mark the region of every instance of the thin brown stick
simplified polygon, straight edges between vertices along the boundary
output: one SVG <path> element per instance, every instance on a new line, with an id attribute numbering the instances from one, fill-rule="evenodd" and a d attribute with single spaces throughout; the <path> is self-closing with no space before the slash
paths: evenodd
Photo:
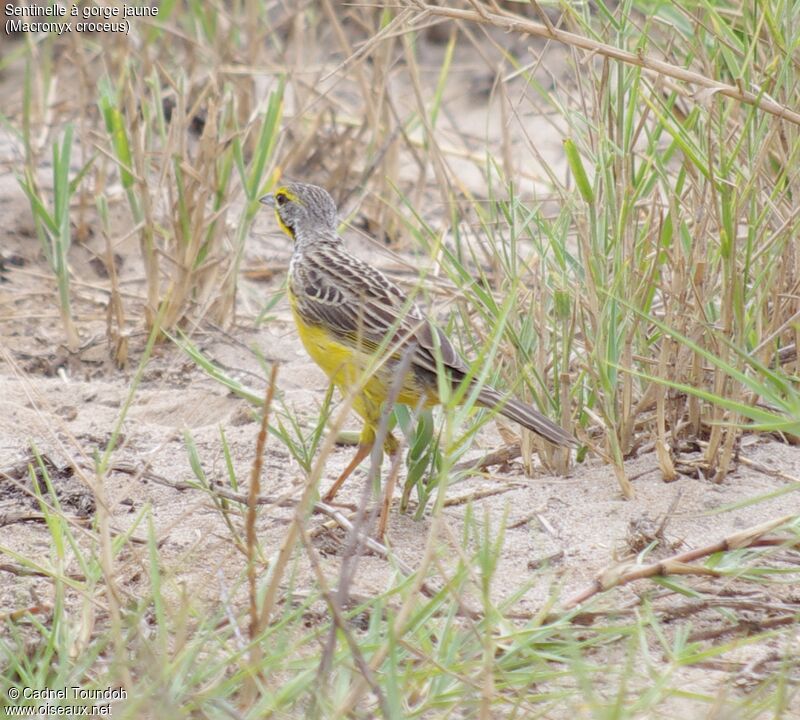
<path id="1" fill-rule="evenodd" d="M 37 605 L 23 608 L 5 613 L 0 613 L 0 622 L 4 622 L 8 621 L 17 622 L 23 618 L 28 614 L 38 614 L 40 615 L 51 612 L 52 608 L 51 606 L 43 605 Z"/>
<path id="2" fill-rule="evenodd" d="M 460 472 L 464 471 L 477 472 L 484 470 L 492 466 L 506 464 L 520 457 L 521 453 L 520 443 L 517 442 L 506 445 L 495 450 L 480 458 L 473 460 L 469 460 L 456 464 L 453 468 L 453 472 Z"/>
<path id="3" fill-rule="evenodd" d="M 774 468 L 769 467 L 740 455 L 738 458 L 738 462 L 756 471 L 771 477 L 778 478 L 791 483 L 800 484 L 800 478 Z"/>
<path id="4" fill-rule="evenodd" d="M 43 523 L 47 522 L 47 516 L 43 513 L 31 511 L 22 511 L 20 512 L 11 512 L 0 514 L 0 527 L 23 522 L 39 522 Z M 62 514 L 60 517 L 70 523 L 86 527 L 91 524 L 91 518 Z"/>
<path id="5" fill-rule="evenodd" d="M 789 538 L 772 536 L 764 537 L 766 533 L 793 520 L 795 516 L 787 515 L 777 519 L 753 526 L 708 545 L 678 554 L 657 562 L 642 566 L 620 565 L 601 571 L 590 585 L 568 599 L 564 604 L 565 609 L 573 608 L 600 592 L 644 578 L 674 574 L 716 574 L 713 570 L 688 564 L 693 561 L 715 553 L 750 547 L 760 547 L 790 545 L 800 545 L 800 543 Z"/>
<path id="6" fill-rule="evenodd" d="M 247 572 L 248 578 L 250 609 L 250 623 L 249 632 L 251 641 L 255 639 L 262 629 L 257 604 L 256 571 L 255 558 L 257 542 L 256 529 L 257 499 L 259 495 L 264 452 L 268 433 L 269 414 L 274 395 L 278 365 L 273 363 L 271 370 L 269 383 L 266 390 L 262 416 L 256 447 L 256 452 L 252 467 L 247 499 L 246 532 L 247 559 L 248 565 Z"/>
<path id="7" fill-rule="evenodd" d="M 755 107 L 800 126 L 800 114 L 764 95 L 753 93 L 658 59 L 620 49 L 580 35 L 544 25 L 509 12 L 492 12 L 482 6 L 481 11 L 452 8 L 434 5 L 418 0 L 407 0 L 408 4 L 418 9 L 420 17 L 436 16 L 498 27 L 508 33 L 520 33 L 552 40 L 593 53 L 639 67 L 648 72 L 673 78 L 709 90 L 703 95 L 720 94 Z"/>
<path id="8" fill-rule="evenodd" d="M 54 574 L 52 573 L 25 567 L 19 565 L 8 563 L 0 563 L 0 572 L 4 572 L 22 577 L 32 577 L 53 578 Z M 86 582 L 86 576 L 81 573 L 73 573 L 60 576 L 68 578 L 77 582 Z"/>
<path id="9" fill-rule="evenodd" d="M 507 483 L 501 486 L 486 488 L 448 499 L 443 502 L 444 507 L 454 507 L 464 505 L 472 502 L 499 495 L 518 489 L 524 485 L 520 483 Z"/>
<path id="10" fill-rule="evenodd" d="M 748 634 L 760 632 L 776 627 L 795 624 L 798 620 L 798 613 L 755 621 L 743 620 L 732 625 L 700 631 L 690 634 L 687 640 L 689 642 L 695 642 L 715 639 L 728 634 L 744 631 Z"/>
<path id="11" fill-rule="evenodd" d="M 250 621 L 248 630 L 251 643 L 250 652 L 251 667 L 259 668 L 262 650 L 261 644 L 255 641 L 263 627 L 264 619 L 263 614 L 259 613 L 256 576 L 256 560 L 257 538 L 256 529 L 257 503 L 260 487 L 260 480 L 263 464 L 263 457 L 267 438 L 269 415 L 276 384 L 277 364 L 272 364 L 269 383 L 266 390 L 259 432 L 256 444 L 256 451 L 252 466 L 247 499 L 246 534 L 247 569 Z M 252 701 L 256 693 L 255 677 L 248 675 L 242 698 L 246 702 Z"/>

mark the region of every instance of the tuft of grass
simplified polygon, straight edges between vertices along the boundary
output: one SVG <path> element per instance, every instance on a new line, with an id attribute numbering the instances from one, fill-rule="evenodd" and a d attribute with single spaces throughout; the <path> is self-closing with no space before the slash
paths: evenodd
<path id="1" fill-rule="evenodd" d="M 71 212 L 70 202 L 78 186 L 91 165 L 91 160 L 70 180 L 74 127 L 69 123 L 64 130 L 62 143 L 53 143 L 52 153 L 53 187 L 51 204 L 47 200 L 45 194 L 39 187 L 33 162 L 34 155 L 30 150 L 27 154 L 29 159 L 23 176 L 18 176 L 18 181 L 28 198 L 36 230 L 44 253 L 57 281 L 60 313 L 67 345 L 70 351 L 75 352 L 80 343 L 71 308 L 70 285 L 70 274 L 68 255 L 72 240 Z"/>
<path id="2" fill-rule="evenodd" d="M 109 154 L 115 159 L 134 225 L 138 230 L 147 286 L 146 324 L 151 328 L 156 308 L 166 302 L 164 328 L 173 330 L 191 316 L 197 322 L 205 318 L 217 323 L 229 322 L 233 311 L 239 268 L 244 247 L 258 205 L 257 199 L 271 184 L 269 166 L 275 147 L 281 115 L 283 84 L 269 95 L 260 123 L 254 123 L 245 131 L 239 129 L 237 117 L 230 111 L 226 96 L 207 98 L 201 121 L 198 102 L 191 103 L 187 78 L 177 79 L 174 102 L 163 95 L 160 78 L 155 74 L 145 85 L 128 77 L 115 86 L 109 77 L 101 81 L 99 102 L 110 146 Z M 244 203 L 235 222 L 233 237 L 229 237 L 225 219 L 237 191 L 244 195 Z M 246 163 L 242 142 L 254 136 L 254 150 Z M 138 134 L 131 133 L 131 112 L 140 113 L 137 123 L 143 126 Z M 159 208 L 162 191 L 168 195 L 166 214 Z M 191 138 L 195 123 L 203 128 L 195 142 Z M 141 97 L 135 109 L 131 98 Z"/>

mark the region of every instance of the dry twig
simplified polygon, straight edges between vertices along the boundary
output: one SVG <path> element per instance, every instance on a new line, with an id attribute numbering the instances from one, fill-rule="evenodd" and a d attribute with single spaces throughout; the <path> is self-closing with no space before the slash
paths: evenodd
<path id="1" fill-rule="evenodd" d="M 712 554 L 749 547 L 759 547 L 789 545 L 800 545 L 788 538 L 776 536 L 764 536 L 769 532 L 795 519 L 794 515 L 787 515 L 777 519 L 756 525 L 711 544 L 675 555 L 665 559 L 643 566 L 619 565 L 601 571 L 590 585 L 567 600 L 564 604 L 564 609 L 570 609 L 584 602 L 597 593 L 644 578 L 677 574 L 718 574 L 713 569 L 688 564 L 693 561 Z"/>
<path id="2" fill-rule="evenodd" d="M 408 5 L 419 10 L 418 20 L 433 16 L 488 25 L 499 28 L 508 33 L 517 33 L 540 37 L 639 67 L 650 73 L 671 78 L 704 88 L 703 96 L 720 94 L 752 106 L 800 126 L 800 114 L 774 101 L 765 93 L 748 91 L 743 88 L 721 82 L 710 77 L 640 53 L 631 52 L 576 34 L 539 23 L 506 11 L 491 11 L 477 2 L 472 3 L 476 10 L 468 10 L 434 5 L 418 0 L 407 0 Z"/>

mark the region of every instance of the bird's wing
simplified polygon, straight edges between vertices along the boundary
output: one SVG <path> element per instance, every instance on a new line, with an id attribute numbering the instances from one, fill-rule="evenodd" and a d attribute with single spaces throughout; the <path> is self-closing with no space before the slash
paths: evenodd
<path id="1" fill-rule="evenodd" d="M 302 292 L 295 292 L 298 310 L 306 320 L 324 326 L 340 337 L 351 342 L 359 341 L 373 349 L 382 345 L 399 354 L 413 345 L 412 366 L 436 375 L 438 353 L 445 369 L 451 372 L 455 381 L 459 381 L 468 370 L 450 341 L 441 330 L 432 324 L 402 290 L 377 270 L 347 253 L 343 248 L 326 248 L 324 253 L 308 254 L 292 279 L 293 284 L 302 283 Z"/>

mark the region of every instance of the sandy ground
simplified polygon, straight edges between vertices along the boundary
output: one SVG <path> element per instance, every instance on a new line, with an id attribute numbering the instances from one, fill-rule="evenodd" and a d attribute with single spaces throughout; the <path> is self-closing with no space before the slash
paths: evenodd
<path id="1" fill-rule="evenodd" d="M 135 315 L 130 315 L 132 370 L 117 370 L 110 361 L 104 322 L 108 280 L 93 255 L 100 247 L 75 245 L 71 255 L 76 315 L 84 347 L 72 356 L 63 348 L 55 285 L 33 228 L 29 205 L 15 178 L 21 152 L 7 132 L 0 131 L 0 484 L 1 546 L 17 554 L 46 559 L 52 555 L 48 530 L 42 522 L 19 515 L 38 511 L 27 476 L 33 445 L 47 460 L 64 513 L 78 521 L 94 512 L 93 494 L 80 475 L 92 476 L 92 454 L 104 448 L 127 400 L 136 363 L 146 341 Z M 625 466 L 637 494 L 633 501 L 622 500 L 613 471 L 593 455 L 564 477 L 526 476 L 516 461 L 488 476 L 470 478 L 448 489 L 453 502 L 477 494 L 473 504 L 476 521 L 509 525 L 492 592 L 498 602 L 527 582 L 531 585 L 513 609 L 515 613 L 536 613 L 556 585 L 564 598 L 584 587 L 602 569 L 629 553 L 631 528 L 649 519 L 658 523 L 680 496 L 666 522 L 666 537 L 674 552 L 700 546 L 792 511 L 784 497 L 717 514 L 714 510 L 786 487 L 787 477 L 800 478 L 800 448 L 748 435 L 740 452 L 749 460 L 785 474 L 785 478 L 741 465 L 720 484 L 687 475 L 668 485 L 663 482 L 652 452 L 630 459 Z M 172 482 L 194 479 L 183 438 L 190 433 L 209 479 L 227 482 L 219 431 L 224 429 L 238 477 L 246 483 L 253 459 L 258 426 L 246 404 L 202 373 L 177 347 L 166 343 L 156 348 L 121 429 L 122 440 L 113 457 L 113 467 L 146 470 Z M 127 529 L 142 508 L 150 506 L 168 573 L 199 601 L 218 603 L 223 587 L 242 577 L 244 562 L 219 514 L 201 492 L 176 490 L 135 472 L 111 470 L 104 481 L 114 528 Z M 281 401 L 311 422 L 327 388 L 324 376 L 302 351 L 284 301 L 275 308 L 273 319 L 259 328 L 252 322 L 267 295 L 280 290 L 281 272 L 268 283 L 242 279 L 238 319 L 228 331 L 205 330 L 195 337 L 203 351 L 240 375 L 243 381 L 261 393 L 265 381 L 249 347 L 258 347 L 268 360 L 280 362 L 278 381 Z M 285 267 L 291 250 L 266 212 L 256 222 L 245 265 Z M 262 488 L 268 494 L 299 490 L 305 475 L 282 445 L 271 437 L 266 452 Z M 414 568 L 427 541 L 430 518 L 416 521 L 394 510 L 387 542 L 398 557 Z M 0 571 L 0 608 L 7 610 L 34 605 L 47 596 L 47 581 Z M 352 591 L 371 596 L 384 590 L 394 571 L 383 559 L 370 554 L 361 560 Z M 268 554 L 278 547 L 291 511 L 271 508 L 258 516 L 259 537 Z M 135 244 L 119 245 L 123 285 L 133 298 L 141 297 L 142 285 Z M 455 503 L 445 509 L 445 545 L 461 538 L 467 503 Z M 135 596 L 147 558 L 133 547 L 122 588 Z M 335 582 L 341 547 L 334 532 L 318 538 L 331 580 Z M 726 672 L 687 673 L 687 681 L 708 693 L 730 681 Z M 361 255 L 392 271 L 397 264 L 354 234 L 349 245 Z M 328 461 L 322 486 L 328 485 L 350 458 L 350 448 L 338 448 Z M 491 424 L 479 435 L 472 453 L 477 457 L 501 444 L 496 429 Z M 357 502 L 365 473 L 361 471 L 346 485 L 340 497 L 343 502 Z M 554 166 L 562 163 L 559 137 L 542 143 Z M 646 585 L 638 583 L 617 593 L 612 602 L 624 604 Z M 715 616 L 695 618 L 696 627 L 713 626 Z M 309 571 L 300 560 L 300 579 L 310 582 Z M 770 648 L 750 648 L 743 653 L 767 652 Z M 459 113 L 464 123 L 481 122 Z"/>

